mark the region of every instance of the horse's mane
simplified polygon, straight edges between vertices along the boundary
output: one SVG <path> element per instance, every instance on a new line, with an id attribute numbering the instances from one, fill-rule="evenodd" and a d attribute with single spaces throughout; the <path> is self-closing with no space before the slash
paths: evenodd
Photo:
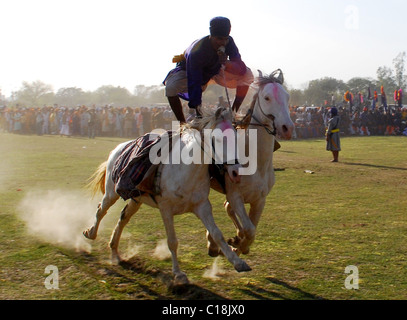
<path id="1" fill-rule="evenodd" d="M 211 127 L 215 124 L 216 120 L 216 110 L 213 110 L 209 108 L 202 108 L 201 111 L 202 114 L 202 118 L 196 118 L 192 121 L 181 125 L 181 130 L 190 129 L 194 129 L 198 131 L 202 131 L 203 129 L 207 127 Z"/>

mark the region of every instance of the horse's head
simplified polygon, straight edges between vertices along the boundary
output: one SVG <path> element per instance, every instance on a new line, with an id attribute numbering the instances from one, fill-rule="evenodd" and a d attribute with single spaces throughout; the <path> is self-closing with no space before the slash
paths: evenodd
<path id="1" fill-rule="evenodd" d="M 259 88 L 256 99 L 257 106 L 253 111 L 253 117 L 262 124 L 268 125 L 269 128 L 274 128 L 276 134 L 283 139 L 290 140 L 294 129 L 294 124 L 290 118 L 289 107 L 289 95 L 282 85 L 284 80 L 281 70 L 277 70 L 269 76 L 263 76 L 261 73 L 257 81 Z M 278 76 L 275 75 L 279 72 Z"/>
<path id="2" fill-rule="evenodd" d="M 195 119 L 191 125 L 194 128 L 201 132 L 203 148 L 207 157 L 210 153 L 212 163 L 216 165 L 223 166 L 232 182 L 236 183 L 240 182 L 239 168 L 242 166 L 238 163 L 237 146 L 237 133 L 232 123 L 233 117 L 232 111 L 228 108 L 218 108 L 215 112 L 208 110 L 203 110 L 203 117 L 200 119 Z"/>

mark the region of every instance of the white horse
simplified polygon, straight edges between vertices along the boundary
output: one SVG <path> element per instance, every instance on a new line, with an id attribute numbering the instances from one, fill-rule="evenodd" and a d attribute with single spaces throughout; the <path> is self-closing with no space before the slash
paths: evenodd
<path id="1" fill-rule="evenodd" d="M 229 240 L 229 244 L 235 247 L 237 253 L 249 254 L 250 246 L 254 240 L 256 231 L 267 197 L 275 183 L 275 176 L 273 166 L 273 155 L 275 144 L 275 134 L 283 139 L 290 140 L 294 129 L 294 125 L 290 117 L 288 105 L 289 95 L 282 85 L 284 80 L 281 70 L 277 70 L 268 77 L 263 77 L 261 73 L 257 80 L 258 90 L 253 99 L 250 109 L 241 123 L 246 129 L 246 152 L 249 156 L 248 166 L 252 161 L 257 162 L 257 171 L 252 175 L 242 175 L 240 184 L 235 185 L 226 180 L 226 196 L 225 207 L 228 214 L 233 221 L 237 230 L 237 237 Z M 248 130 L 257 130 L 257 152 L 249 154 L 250 142 Z M 207 235 L 208 241 L 209 255 L 216 257 L 219 253 L 219 248 L 208 233 Z M 250 210 L 248 215 L 244 204 L 250 204 Z M 222 192 L 216 185 L 212 182 L 212 188 Z"/>
<path id="2" fill-rule="evenodd" d="M 119 241 L 123 229 L 130 219 L 138 210 L 143 203 L 159 209 L 165 226 L 167 237 L 167 243 L 172 256 L 172 268 L 176 283 L 183 284 L 188 283 L 187 276 L 180 269 L 177 257 L 178 242 L 174 227 L 174 216 L 188 212 L 193 212 L 202 222 L 216 244 L 238 272 L 251 271 L 250 267 L 231 249 L 224 239 L 222 233 L 216 225 L 212 213 L 212 208 L 209 200 L 210 184 L 210 178 L 208 170 L 208 164 L 203 161 L 199 164 L 185 164 L 181 160 L 179 164 L 160 164 L 161 177 L 159 183 L 160 194 L 155 196 L 155 202 L 150 195 L 144 194 L 131 200 L 123 209 L 119 220 L 110 240 L 113 261 L 120 261 L 118 250 Z M 102 201 L 98 207 L 94 224 L 83 232 L 84 236 L 92 240 L 96 238 L 100 223 L 107 211 L 120 197 L 115 190 L 115 186 L 111 176 L 116 160 L 127 143 L 122 143 L 112 151 L 107 161 L 100 166 L 93 176 L 93 192 L 100 191 L 104 193 Z M 195 150 L 199 150 L 201 161 L 205 156 L 205 150 L 196 138 L 196 134 L 206 129 L 212 129 L 221 128 L 222 132 L 229 128 L 234 130 L 232 123 L 232 115 L 230 110 L 218 109 L 216 113 L 193 122 L 182 129 L 182 134 L 177 136 L 181 148 L 192 148 L 195 144 Z M 225 165 L 231 184 L 238 183 L 240 178 L 238 172 L 240 165 Z M 227 153 L 227 144 L 223 144 L 223 153 Z M 168 159 L 172 160 L 171 153 Z M 212 145 L 208 148 L 212 150 Z"/>

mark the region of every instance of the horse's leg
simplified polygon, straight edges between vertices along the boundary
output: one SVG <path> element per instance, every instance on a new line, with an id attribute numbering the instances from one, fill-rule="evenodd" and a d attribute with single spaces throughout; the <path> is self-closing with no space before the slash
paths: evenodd
<path id="1" fill-rule="evenodd" d="M 209 234 L 212 239 L 217 245 L 221 250 L 224 255 L 234 267 L 238 272 L 250 271 L 251 269 L 244 260 L 240 259 L 237 254 L 233 251 L 231 249 L 224 239 L 222 233 L 216 225 L 212 213 L 212 207 L 208 199 L 203 203 L 195 208 L 195 213 L 205 226 Z"/>
<path id="2" fill-rule="evenodd" d="M 257 228 L 259 221 L 265 205 L 265 198 L 263 199 L 261 199 L 261 201 L 255 203 L 251 203 L 250 206 L 249 217 L 255 227 Z"/>
<path id="3" fill-rule="evenodd" d="M 245 236 L 244 237 L 240 242 L 238 247 L 240 251 L 244 254 L 248 254 L 250 250 L 250 246 L 251 246 L 255 239 L 255 235 L 257 227 L 263 210 L 265 205 L 265 198 L 260 201 L 255 203 L 251 203 L 250 206 L 249 216 L 251 223 L 254 228 L 255 229 L 250 231 L 250 235 L 248 238 L 247 234 L 249 233 L 244 232 Z"/>
<path id="4" fill-rule="evenodd" d="M 211 257 L 218 257 L 221 252 L 218 246 L 214 240 L 211 236 L 208 230 L 207 229 L 206 234 L 207 241 L 208 255 Z"/>
<path id="5" fill-rule="evenodd" d="M 172 272 L 173 270 L 175 284 L 184 285 L 189 283 L 188 279 L 185 273 L 181 271 L 179 265 L 177 257 L 178 242 L 175 231 L 174 224 L 174 219 L 173 214 L 169 211 L 160 210 L 163 221 L 165 226 L 167 237 L 167 241 L 168 247 L 171 253 L 172 259 Z"/>
<path id="6" fill-rule="evenodd" d="M 243 233 L 243 229 L 239 221 L 236 216 L 235 212 L 232 209 L 228 201 L 225 201 L 224 204 L 225 209 L 228 214 L 228 215 L 234 224 L 237 231 L 237 236 L 228 240 L 228 244 L 234 246 L 232 247 L 238 248 L 240 241 L 240 239 L 242 239 L 244 235 Z M 219 248 L 210 235 L 208 231 L 207 230 L 207 234 L 208 246 L 207 244 L 208 250 L 208 255 L 212 257 L 216 257 L 220 254 L 220 250 Z"/>
<path id="7" fill-rule="evenodd" d="M 121 260 L 118 252 L 118 248 L 121 235 L 124 228 L 127 224 L 133 215 L 137 212 L 140 207 L 142 203 L 137 201 L 131 200 L 123 209 L 120 216 L 119 220 L 112 234 L 110 242 L 111 254 L 112 262 L 117 263 Z"/>
<path id="8" fill-rule="evenodd" d="M 236 237 L 233 238 L 228 240 L 228 243 L 233 246 L 237 248 L 239 246 L 240 240 L 244 237 L 244 233 L 243 228 L 241 224 L 231 206 L 229 202 L 225 201 L 224 207 L 229 217 L 232 221 L 235 226 L 236 230 Z"/>
<path id="9" fill-rule="evenodd" d="M 237 225 L 237 233 L 238 237 L 232 241 L 232 245 L 236 246 L 238 253 L 248 254 L 250 246 L 254 240 L 256 230 L 256 226 L 252 222 L 247 213 L 242 200 L 240 196 L 238 196 L 236 192 L 228 195 L 228 203 L 229 203 L 227 208 L 229 216 L 233 219 L 236 227 Z"/>
<path id="10" fill-rule="evenodd" d="M 117 195 L 114 191 L 109 192 L 107 188 L 105 193 L 101 202 L 100 204 L 99 202 L 98 208 L 96 214 L 96 218 L 94 224 L 83 232 L 83 235 L 87 238 L 92 240 L 96 239 L 99 226 L 101 221 L 106 214 L 109 208 L 119 199 L 119 195 Z"/>

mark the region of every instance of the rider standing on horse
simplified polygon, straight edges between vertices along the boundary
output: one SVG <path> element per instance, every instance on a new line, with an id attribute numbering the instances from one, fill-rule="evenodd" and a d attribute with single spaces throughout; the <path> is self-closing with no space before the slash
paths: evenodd
<path id="1" fill-rule="evenodd" d="M 182 108 L 180 97 L 189 101 L 188 106 L 196 111 L 197 117 L 201 116 L 200 107 L 202 103 L 202 94 L 211 79 L 221 86 L 229 88 L 236 88 L 236 96 L 232 107 L 234 111 L 238 110 L 247 94 L 250 85 L 253 81 L 253 75 L 251 71 L 242 60 L 238 49 L 233 39 L 230 35 L 231 25 L 229 19 L 222 17 L 215 17 L 210 22 L 210 35 L 194 42 L 185 50 L 184 54 L 174 57 L 173 62 L 177 63 L 176 68 L 170 71 L 163 83 L 166 87 L 166 95 L 170 105 L 178 121 L 185 124 L 185 119 Z"/>

